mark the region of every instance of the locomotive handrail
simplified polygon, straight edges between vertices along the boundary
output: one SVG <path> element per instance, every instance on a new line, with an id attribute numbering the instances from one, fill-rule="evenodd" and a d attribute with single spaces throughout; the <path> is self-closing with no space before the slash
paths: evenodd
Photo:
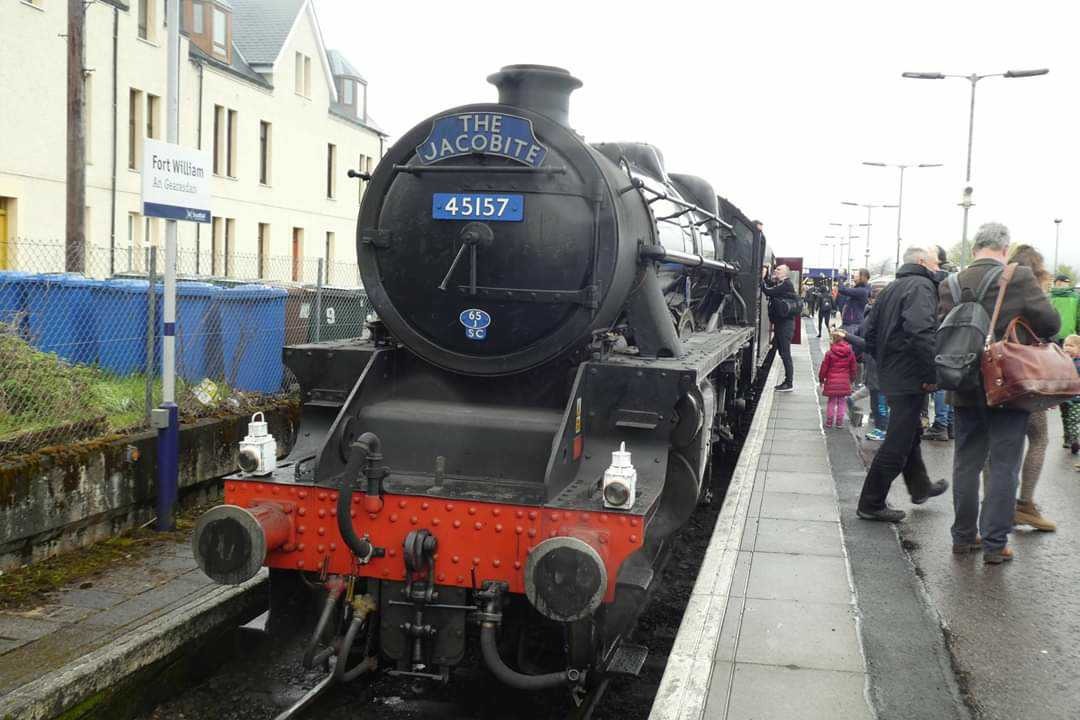
<path id="1" fill-rule="evenodd" d="M 660 245 L 648 245 L 641 248 L 640 256 L 644 259 L 654 260 L 673 263 L 694 268 L 703 268 L 718 271 L 732 273 L 738 272 L 738 268 L 734 265 L 723 261 L 709 259 L 697 254 L 668 249 Z"/>
<path id="2" fill-rule="evenodd" d="M 542 167 L 473 165 L 450 165 L 428 166 L 397 164 L 392 166 L 395 172 L 402 172 L 411 174 L 430 173 L 482 173 L 505 174 L 566 174 L 567 170 L 564 166 Z"/>
<path id="3" fill-rule="evenodd" d="M 733 226 L 718 216 L 698 206 L 667 194 L 650 188 L 642 183 L 636 187 L 641 191 L 651 193 L 654 197 L 646 201 L 649 204 L 661 200 L 666 200 L 682 207 L 687 211 L 696 213 L 705 216 L 705 220 L 694 223 L 695 225 L 702 224 L 712 221 L 727 229 L 732 230 Z"/>

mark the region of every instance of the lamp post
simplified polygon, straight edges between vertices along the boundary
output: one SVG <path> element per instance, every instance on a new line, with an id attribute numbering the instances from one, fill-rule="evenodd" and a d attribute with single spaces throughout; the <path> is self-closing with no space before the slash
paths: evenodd
<path id="1" fill-rule="evenodd" d="M 872 210 L 875 208 L 897 208 L 897 205 L 877 202 L 864 203 L 860 203 L 848 201 L 842 201 L 841 204 L 851 206 L 866 208 L 867 212 L 866 234 L 865 258 L 864 267 L 869 267 L 871 229 L 872 221 Z"/>
<path id="2" fill-rule="evenodd" d="M 979 75 L 974 73 L 968 75 L 925 72 L 902 72 L 902 77 L 912 79 L 937 80 L 948 78 L 961 78 L 967 80 L 971 85 L 966 169 L 965 180 L 965 202 L 961 203 L 963 210 L 963 220 L 961 254 L 961 264 L 966 254 L 968 218 L 971 204 L 970 195 L 971 171 L 976 84 L 980 80 L 991 77 L 1020 78 L 1039 76 L 1047 74 L 1049 70 L 1044 68 L 1028 70 L 1012 70 L 1001 73 Z"/>
<path id="3" fill-rule="evenodd" d="M 1053 273 L 1056 277 L 1057 273 L 1058 275 L 1059 261 L 1058 253 L 1060 237 L 1060 230 L 1062 219 L 1060 218 L 1054 218 L 1055 228 L 1055 245 L 1054 262 Z"/>
<path id="4" fill-rule="evenodd" d="M 899 170 L 899 184 L 897 208 L 897 247 L 896 252 L 895 267 L 899 268 L 902 242 L 901 224 L 904 174 L 905 170 L 909 168 L 927 168 L 942 167 L 943 165 L 939 163 L 899 164 L 877 162 L 863 161 L 862 165 L 867 166 L 895 168 Z"/>
<path id="5" fill-rule="evenodd" d="M 831 246 L 830 279 L 831 281 L 835 281 L 836 271 L 836 253 L 838 241 L 844 239 L 840 236 L 834 235 L 826 235 L 824 239 L 834 241 L 830 243 L 822 243 L 822 246 Z"/>

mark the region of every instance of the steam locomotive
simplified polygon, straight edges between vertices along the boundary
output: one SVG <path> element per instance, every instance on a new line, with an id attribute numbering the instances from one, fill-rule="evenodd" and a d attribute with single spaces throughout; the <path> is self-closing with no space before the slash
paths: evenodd
<path id="1" fill-rule="evenodd" d="M 709 493 L 711 465 L 747 419 L 747 397 L 769 342 L 758 278 L 771 257 L 760 229 L 700 177 L 668 173 L 658 148 L 642 143 L 587 143 L 568 123 L 569 96 L 582 83 L 561 68 L 512 64 L 487 78 L 499 91 L 498 103 L 459 106 L 423 121 L 396 142 L 369 177 L 357 223 L 357 253 L 363 282 L 377 315 L 367 339 L 288 346 L 283 357 L 301 386 L 302 417 L 292 452 L 277 464 L 241 454 L 241 472 L 225 480 L 225 502 L 199 519 L 192 542 L 203 572 L 220 583 L 240 583 L 271 567 L 272 617 L 307 585 L 321 589 L 324 604 L 303 662 L 332 664 L 335 679 L 350 679 L 382 662 L 392 673 L 446 680 L 471 646 L 498 680 L 519 689 L 583 686 L 606 674 L 640 671 L 646 651 L 627 639 L 658 578 L 672 537 Z"/>

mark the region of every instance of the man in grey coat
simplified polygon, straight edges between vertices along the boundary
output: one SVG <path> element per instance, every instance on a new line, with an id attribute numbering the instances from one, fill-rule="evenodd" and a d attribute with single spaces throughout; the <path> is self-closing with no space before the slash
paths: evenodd
<path id="1" fill-rule="evenodd" d="M 981 531 L 984 562 L 996 564 L 1012 559 L 1013 553 L 1007 545 L 1007 535 L 1012 530 L 1020 466 L 1022 461 L 1029 412 L 1007 408 L 988 408 L 984 389 L 968 393 L 953 393 L 956 438 L 953 487 L 955 519 L 952 529 L 953 550 L 956 554 L 980 550 L 977 533 Z M 1028 267 L 1018 266 L 1006 290 L 999 318 L 994 329 L 996 339 L 1000 339 L 1011 321 L 1021 315 L 1039 337 L 1053 337 L 1059 327 L 1059 317 Z M 972 300 L 985 275 L 1006 263 L 1010 240 L 1008 228 L 998 223 L 987 223 L 979 228 L 973 243 L 973 262 L 958 275 L 962 301 Z M 939 288 L 938 316 L 941 321 L 954 306 L 951 293 L 944 283 Z M 984 296 L 983 305 L 988 314 L 992 314 L 1000 290 L 995 282 Z M 979 478 L 989 456 L 989 478 L 981 511 L 979 505 Z M 1018 334 L 1022 342 L 1031 342 L 1022 327 Z"/>

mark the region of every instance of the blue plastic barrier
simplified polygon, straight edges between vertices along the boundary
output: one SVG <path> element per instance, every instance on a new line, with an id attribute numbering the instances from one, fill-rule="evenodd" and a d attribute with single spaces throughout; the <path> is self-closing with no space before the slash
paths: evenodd
<path id="1" fill-rule="evenodd" d="M 222 357 L 219 310 L 217 299 L 222 290 L 211 283 L 197 282 L 177 282 L 176 338 L 177 354 L 177 374 L 186 381 L 197 382 L 206 377 L 222 377 Z"/>
<path id="2" fill-rule="evenodd" d="M 26 291 L 27 332 L 31 343 L 43 352 L 52 352 L 72 363 L 91 364 L 97 361 L 97 348 L 94 335 L 94 317 L 92 303 L 93 288 L 100 283 L 77 274 L 49 274 L 27 278 Z"/>
<path id="3" fill-rule="evenodd" d="M 122 375 L 144 372 L 146 367 L 146 341 L 149 285 L 147 281 L 134 279 L 113 279 L 105 281 L 94 289 L 93 298 L 95 336 L 98 347 L 98 361 L 101 367 L 109 372 Z"/>
<path id="4" fill-rule="evenodd" d="M 21 326 L 26 325 L 23 316 L 25 309 L 27 287 L 32 278 L 36 277 L 33 273 L 18 271 L 0 271 L 0 323 L 8 324 L 17 323 Z"/>
<path id="5" fill-rule="evenodd" d="M 283 381 L 282 347 L 284 343 L 285 309 L 286 289 L 254 284 L 222 289 L 218 297 L 221 316 L 221 332 L 225 382 L 237 389 L 270 393 L 280 392 Z"/>

